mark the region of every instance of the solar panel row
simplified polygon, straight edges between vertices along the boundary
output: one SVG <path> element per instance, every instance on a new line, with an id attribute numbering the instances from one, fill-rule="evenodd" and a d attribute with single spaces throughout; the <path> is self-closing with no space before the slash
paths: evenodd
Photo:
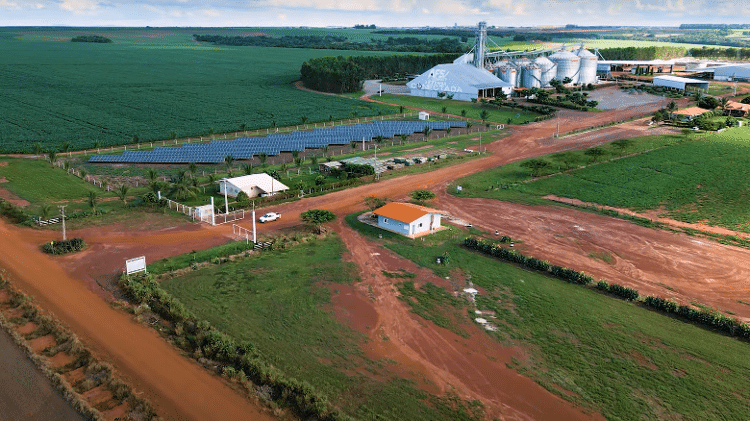
<path id="1" fill-rule="evenodd" d="M 378 121 L 371 123 L 364 123 L 351 126 L 337 126 L 333 128 L 323 128 L 310 131 L 299 131 L 288 134 L 273 134 L 259 138 L 238 138 L 234 140 L 213 141 L 207 144 L 188 144 L 178 147 L 157 147 L 150 151 L 127 151 L 120 155 L 93 155 L 88 162 L 97 163 L 222 163 L 227 155 L 239 160 L 249 159 L 264 153 L 270 156 L 283 152 L 302 151 L 308 148 L 320 148 L 332 145 L 347 145 L 352 141 L 370 141 L 375 137 L 393 138 L 400 135 L 410 135 L 422 131 L 427 127 L 433 130 L 443 130 L 449 127 L 466 127 L 466 122 L 385 121 L 384 121 Z"/>

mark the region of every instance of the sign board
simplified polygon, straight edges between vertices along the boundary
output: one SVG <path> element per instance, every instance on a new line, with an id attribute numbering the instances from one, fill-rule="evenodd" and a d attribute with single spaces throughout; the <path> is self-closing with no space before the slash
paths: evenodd
<path id="1" fill-rule="evenodd" d="M 140 272 L 146 272 L 146 260 L 144 255 L 140 257 L 126 260 L 126 274 L 129 275 Z"/>

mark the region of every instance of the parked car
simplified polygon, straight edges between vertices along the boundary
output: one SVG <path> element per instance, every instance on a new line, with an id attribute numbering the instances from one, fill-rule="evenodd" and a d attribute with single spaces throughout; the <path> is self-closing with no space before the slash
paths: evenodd
<path id="1" fill-rule="evenodd" d="M 274 221 L 280 218 L 282 214 L 274 212 L 270 212 L 263 215 L 259 218 L 259 222 L 263 223 L 268 222 Z"/>

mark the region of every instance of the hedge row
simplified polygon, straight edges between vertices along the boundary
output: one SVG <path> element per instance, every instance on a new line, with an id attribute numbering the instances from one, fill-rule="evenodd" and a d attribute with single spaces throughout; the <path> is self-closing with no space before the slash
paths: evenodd
<path id="1" fill-rule="evenodd" d="M 548 262 L 532 257 L 528 257 L 514 250 L 510 250 L 493 243 L 483 241 L 474 237 L 469 237 L 464 240 L 464 245 L 469 248 L 480 251 L 491 256 L 501 258 L 507 261 L 525 266 L 531 269 L 549 273 L 553 276 L 567 282 L 584 285 L 588 285 L 593 281 L 592 277 L 583 273 L 551 264 Z"/>
<path id="2" fill-rule="evenodd" d="M 85 248 L 86 244 L 81 238 L 72 238 L 74 239 L 59 241 L 53 241 L 46 243 L 42 246 L 42 250 L 46 253 L 50 254 L 59 255 L 71 253 L 80 251 Z"/>
<path id="3" fill-rule="evenodd" d="M 167 292 L 149 275 L 142 275 L 121 278 L 121 284 L 134 303 L 148 305 L 150 309 L 175 325 L 176 344 L 192 354 L 197 351 L 205 357 L 224 365 L 223 374 L 230 376 L 245 377 L 258 385 L 271 388 L 270 399 L 289 408 L 302 419 L 313 418 L 323 421 L 352 421 L 351 417 L 342 413 L 330 404 L 327 397 L 316 391 L 309 383 L 286 376 L 283 372 L 270 364 L 261 356 L 253 344 L 246 342 L 237 343 L 233 338 L 212 328 L 207 321 L 199 321 L 182 303 Z"/>
<path id="4" fill-rule="evenodd" d="M 629 301 L 636 301 L 653 310 L 680 318 L 685 321 L 722 332 L 728 335 L 750 341 L 750 325 L 716 312 L 696 308 L 689 305 L 679 305 L 672 300 L 651 296 L 647 296 L 639 300 L 640 295 L 637 290 L 616 284 L 611 285 L 601 279 L 596 285 L 597 289 Z M 513 250 L 509 250 L 490 242 L 486 242 L 474 237 L 468 237 L 463 241 L 466 247 L 515 263 L 521 264 L 531 269 L 547 272 L 560 279 L 573 283 L 584 285 L 589 285 L 593 279 L 589 276 L 573 270 L 552 265 L 548 262 L 531 257 L 527 257 Z"/>

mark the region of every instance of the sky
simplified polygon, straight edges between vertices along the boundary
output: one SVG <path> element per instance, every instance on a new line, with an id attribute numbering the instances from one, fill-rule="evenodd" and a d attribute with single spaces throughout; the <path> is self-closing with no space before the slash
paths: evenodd
<path id="1" fill-rule="evenodd" d="M 750 0 L 365 0 L 251 0 L 247 1 L 213 0 L 0 0 L 0 26 L 98 26 L 225 27 L 269 27 L 302 26 L 316 27 L 365 25 L 374 24 L 380 27 L 475 26 L 480 21 L 485 21 L 491 26 L 503 27 L 576 25 L 678 26 L 683 23 L 750 23 Z"/>

